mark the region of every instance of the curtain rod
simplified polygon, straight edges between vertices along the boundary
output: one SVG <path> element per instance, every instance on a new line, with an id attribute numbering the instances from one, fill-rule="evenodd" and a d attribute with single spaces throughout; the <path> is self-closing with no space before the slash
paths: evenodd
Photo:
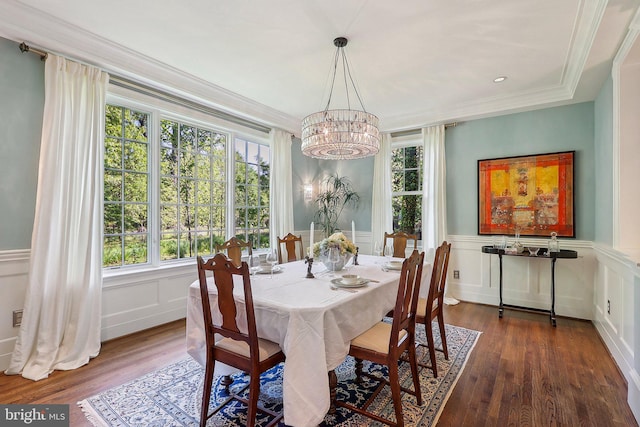
<path id="1" fill-rule="evenodd" d="M 184 98 L 154 88 L 110 73 L 109 83 L 164 101 L 205 113 L 224 120 L 252 129 L 268 134 L 271 130 L 271 128 L 260 123 L 231 114 Z M 40 56 L 43 61 L 47 58 L 48 54 L 41 50 L 33 48 L 22 42 L 19 46 L 22 53 L 31 52 Z"/>
<path id="2" fill-rule="evenodd" d="M 421 128 L 416 128 L 418 129 L 412 129 L 394 132 L 391 133 L 391 137 L 397 137 L 408 136 L 417 134 L 421 133 Z M 456 122 L 454 122 L 450 123 L 444 124 L 444 128 L 446 129 L 448 128 L 455 127 L 460 123 Z"/>
<path id="3" fill-rule="evenodd" d="M 48 56 L 48 53 L 38 49 L 33 48 L 29 46 L 24 42 L 22 42 L 19 46 L 21 52 L 32 52 L 40 56 L 42 61 L 46 60 Z"/>

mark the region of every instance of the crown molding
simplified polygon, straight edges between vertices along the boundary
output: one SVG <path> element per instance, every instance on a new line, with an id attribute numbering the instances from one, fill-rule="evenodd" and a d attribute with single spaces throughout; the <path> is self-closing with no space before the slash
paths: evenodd
<path id="1" fill-rule="evenodd" d="M 250 120 L 259 121 L 267 126 L 281 128 L 290 132 L 299 133 L 300 121 L 294 117 L 276 110 L 172 67 L 127 48 L 99 37 L 83 29 L 58 19 L 14 0 L 3 0 L 0 4 L 0 36 L 19 42 L 25 41 L 28 45 L 102 68 L 106 71 L 223 111 Z"/>
<path id="2" fill-rule="evenodd" d="M 299 119 L 191 75 L 117 44 L 110 42 L 69 23 L 60 20 L 15 0 L 3 0 L 0 4 L 0 35 L 19 42 L 24 41 L 35 47 L 98 66 L 109 72 L 246 119 L 257 121 L 271 127 L 277 127 L 297 135 L 301 132 Z M 609 0 L 581 0 L 578 6 L 571 45 L 568 50 L 564 68 L 556 86 L 537 91 L 521 92 L 498 97 L 491 97 L 463 104 L 445 111 L 434 109 L 416 114 L 381 118 L 381 128 L 386 132 L 422 127 L 434 123 L 456 120 L 468 120 L 571 103 L 577 87 L 600 23 Z M 640 25 L 640 19 L 636 14 L 635 25 Z"/>
<path id="3" fill-rule="evenodd" d="M 573 38 L 567 56 L 561 78 L 557 86 L 534 91 L 520 92 L 502 96 L 485 98 L 444 111 L 436 110 L 428 111 L 412 116 L 393 117 L 381 118 L 381 127 L 386 131 L 391 132 L 422 127 L 435 123 L 476 119 L 508 113 L 513 113 L 571 103 L 575 93 L 600 24 L 605 13 L 608 0 L 587 1 L 583 0 L 579 6 L 573 31 Z M 633 21 L 640 25 L 640 18 Z"/>

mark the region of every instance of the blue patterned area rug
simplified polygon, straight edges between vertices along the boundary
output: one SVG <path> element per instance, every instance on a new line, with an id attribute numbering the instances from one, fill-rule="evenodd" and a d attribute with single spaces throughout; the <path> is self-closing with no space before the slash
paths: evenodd
<path id="1" fill-rule="evenodd" d="M 94 426 L 130 427 L 135 426 L 198 426 L 204 369 L 190 357 L 77 403 Z M 420 368 L 420 376 L 423 405 L 418 407 L 413 396 L 403 394 L 403 409 L 406 426 L 430 426 L 435 424 L 474 347 L 481 332 L 446 325 L 449 360 L 445 360 L 442 352 L 436 352 L 439 376 L 434 378 L 431 369 Z M 360 384 L 355 384 L 354 360 L 350 356 L 336 370 L 338 381 L 338 399 L 347 400 L 358 405 L 366 401 L 376 388 L 376 382 L 367 380 Z M 261 375 L 261 403 L 277 412 L 282 411 L 282 366 L 278 366 Z M 207 426 L 245 426 L 247 411 L 241 403 L 233 402 L 209 420 Z M 367 426 L 380 424 L 339 407 L 336 415 L 327 415 L 321 426 Z M 370 408 L 384 417 L 395 419 L 389 386 L 385 387 Z M 211 409 L 224 399 L 224 393 L 219 385 L 220 378 L 215 378 Z M 386 367 L 364 361 L 364 370 L 386 376 Z M 400 378 L 407 386 L 412 384 L 408 363 L 401 363 Z M 233 387 L 243 388 L 247 381 L 246 375 L 239 373 L 234 376 Z M 423 346 L 417 349 L 419 360 L 429 363 L 428 351 Z M 271 420 L 267 415 L 259 413 L 256 426 L 264 426 Z M 417 340 L 426 342 L 424 327 L 417 325 Z M 434 336 L 436 348 L 442 348 L 437 326 L 434 322 Z"/>

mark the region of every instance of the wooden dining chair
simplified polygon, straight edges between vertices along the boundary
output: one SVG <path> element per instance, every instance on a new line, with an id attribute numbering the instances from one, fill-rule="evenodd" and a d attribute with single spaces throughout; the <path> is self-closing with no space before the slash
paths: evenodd
<path id="1" fill-rule="evenodd" d="M 420 363 L 421 366 L 429 368 L 433 371 L 434 378 L 437 378 L 437 367 L 435 350 L 443 351 L 446 360 L 448 360 L 448 350 L 446 341 L 445 326 L 443 312 L 444 298 L 451 244 L 444 241 L 436 250 L 432 271 L 429 289 L 427 298 L 421 298 L 418 300 L 416 321 L 424 324 L 427 340 L 427 346 L 423 343 L 418 343 L 419 346 L 428 347 L 430 356 L 431 366 Z M 442 349 L 435 349 L 434 344 L 432 321 L 437 318 L 442 345 Z"/>
<path id="2" fill-rule="evenodd" d="M 239 266 L 235 266 L 232 260 L 220 252 L 205 263 L 201 256 L 197 257 L 199 281 L 205 327 L 206 349 L 206 361 L 201 410 L 200 426 L 204 427 L 207 420 L 232 400 L 239 400 L 248 406 L 247 426 L 254 426 L 257 409 L 276 418 L 268 426 L 276 425 L 283 415 L 257 406 L 260 389 L 260 374 L 284 361 L 285 356 L 278 344 L 258 337 L 257 332 L 248 263 L 244 262 Z M 237 393 L 231 393 L 210 415 L 208 412 L 215 365 L 217 361 L 249 373 L 250 383 Z M 234 276 L 241 276 L 244 294 L 244 304 L 246 315 L 247 332 L 241 332 L 238 326 L 237 319 L 236 301 L 233 293 L 234 285 Z M 207 280 L 207 272 L 211 272 L 217 292 L 217 300 L 216 313 L 221 314 L 215 318 L 221 320 L 214 323 L 209 296 Z M 249 386 L 249 401 L 238 396 Z M 223 338 L 215 342 L 216 333 Z"/>
<path id="3" fill-rule="evenodd" d="M 233 260 L 234 265 L 239 266 L 241 265 L 241 260 L 243 248 L 247 248 L 248 254 L 250 257 L 252 254 L 252 247 L 250 243 L 242 241 L 234 236 L 225 242 L 221 244 L 216 244 L 216 252 L 225 252 L 229 258 Z"/>
<path id="4" fill-rule="evenodd" d="M 286 262 L 296 261 L 300 259 L 304 258 L 304 249 L 301 234 L 300 236 L 296 236 L 289 232 L 285 237 L 281 239 L 278 235 L 277 237 L 278 241 L 278 260 L 279 264 L 283 264 L 283 255 L 282 246 L 284 245 L 285 251 L 286 249 L 287 258 Z"/>
<path id="5" fill-rule="evenodd" d="M 342 401 L 338 400 L 336 404 L 380 422 L 394 426 L 404 426 L 401 397 L 401 391 L 414 395 L 418 405 L 422 405 L 422 401 L 415 348 L 415 316 L 422 273 L 424 254 L 414 250 L 410 257 L 404 260 L 399 282 L 397 295 L 392 323 L 380 322 L 352 340 L 348 353 L 356 359 L 356 382 L 362 381 L 360 376 L 364 375 L 381 382 L 372 396 L 377 396 L 382 387 L 388 384 L 391 389 L 396 421 L 396 423 L 366 410 L 374 398 L 368 401 L 360 408 Z M 401 386 L 399 380 L 398 363 L 406 351 L 413 379 L 413 390 Z M 388 367 L 388 381 L 362 371 L 362 358 Z"/>
<path id="6" fill-rule="evenodd" d="M 388 243 L 388 239 L 393 239 L 393 257 L 402 258 L 406 257 L 405 251 L 407 246 L 407 241 L 413 240 L 414 244 L 413 249 L 416 250 L 418 249 L 418 242 L 417 235 L 412 234 L 408 234 L 404 232 L 388 233 L 384 232 L 383 249 L 383 254 L 386 247 Z"/>

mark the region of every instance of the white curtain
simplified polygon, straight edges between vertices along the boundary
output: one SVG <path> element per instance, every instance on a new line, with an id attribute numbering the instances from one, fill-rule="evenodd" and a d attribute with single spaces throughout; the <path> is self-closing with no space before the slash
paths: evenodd
<path id="1" fill-rule="evenodd" d="M 271 132 L 271 162 L 270 185 L 271 198 L 270 211 L 270 239 L 272 248 L 277 248 L 277 236 L 283 237 L 288 233 L 294 231 L 292 185 L 292 162 L 291 157 L 292 137 L 290 133 L 279 129 L 273 129 Z"/>
<path id="2" fill-rule="evenodd" d="M 422 129 L 423 151 L 424 158 L 423 165 L 424 170 L 423 177 L 423 206 L 422 233 L 423 249 L 428 261 L 433 262 L 436 248 L 447 238 L 446 187 L 445 134 L 444 125 L 436 125 Z M 459 303 L 456 299 L 446 296 L 444 302 L 451 305 Z"/>
<path id="3" fill-rule="evenodd" d="M 102 142 L 104 138 L 105 100 L 108 75 L 96 68 L 83 65 L 50 54 L 45 64 L 45 100 L 38 177 L 37 199 L 31 246 L 31 259 L 23 319 L 7 374 L 19 374 L 28 379 L 37 380 L 45 378 L 55 369 L 68 370 L 83 366 L 100 351 L 101 288 L 102 276 L 101 245 L 102 223 L 102 173 L 103 165 Z"/>
<path id="4" fill-rule="evenodd" d="M 379 241 L 382 243 L 385 232 L 393 232 L 392 204 L 391 163 L 391 135 L 388 133 L 384 133 L 381 140 L 380 149 L 374 160 L 374 171 L 372 191 L 372 217 L 371 221 L 373 242 Z"/>

